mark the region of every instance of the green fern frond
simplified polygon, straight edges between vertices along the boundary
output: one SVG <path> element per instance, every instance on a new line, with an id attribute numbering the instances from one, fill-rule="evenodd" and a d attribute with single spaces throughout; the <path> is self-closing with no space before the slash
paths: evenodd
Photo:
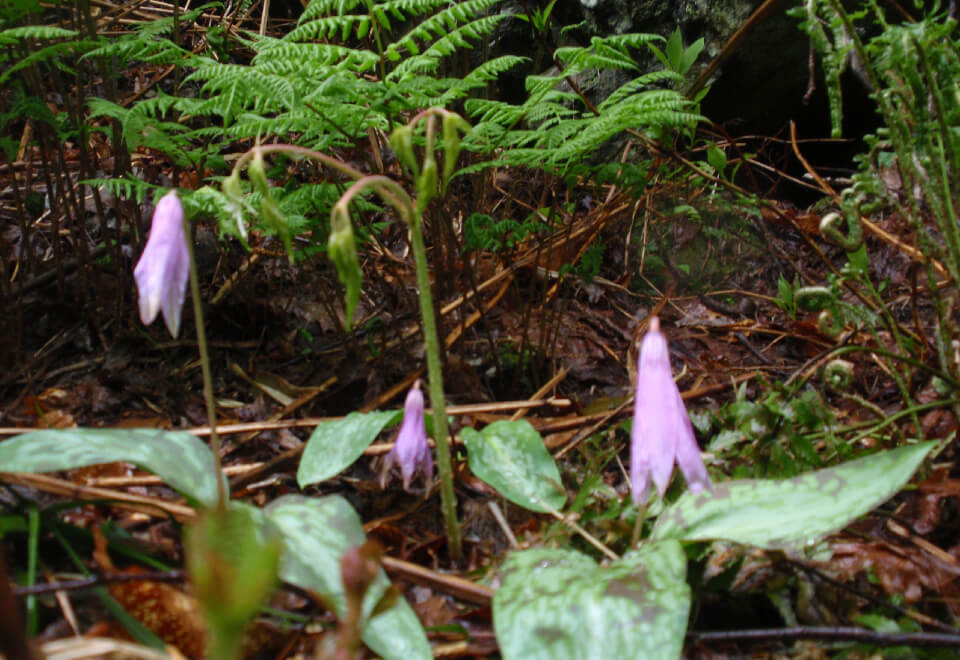
<path id="1" fill-rule="evenodd" d="M 543 122 L 555 119 L 567 119 L 576 117 L 580 115 L 578 111 L 560 104 L 549 102 L 541 102 L 541 103 L 528 107 L 523 118 L 531 125 L 538 125 Z M 575 101 L 579 101 L 579 97 L 575 97 Z"/>
<path id="2" fill-rule="evenodd" d="M 507 103 L 499 100 L 474 98 L 465 101 L 465 111 L 479 122 L 508 126 L 520 121 L 524 114 L 524 107 Z"/>
<path id="3" fill-rule="evenodd" d="M 440 7 L 451 4 L 451 0 L 388 0 L 377 4 L 383 11 L 388 12 L 399 20 L 404 20 L 405 17 L 410 17 L 421 16 L 434 11 Z"/>
<path id="4" fill-rule="evenodd" d="M 379 56 L 372 51 L 345 47 L 333 44 L 313 43 L 298 43 L 282 41 L 262 48 L 254 58 L 254 65 L 265 72 L 279 75 L 302 74 L 317 78 L 320 72 L 315 71 L 314 67 L 326 67 L 337 65 L 337 70 L 347 70 L 359 73 L 373 69 L 379 61 Z"/>
<path id="5" fill-rule="evenodd" d="M 49 62 L 58 68 L 72 75 L 74 70 L 66 63 L 77 58 L 78 54 L 94 46 L 96 42 L 88 41 L 71 41 L 53 44 L 39 49 L 32 50 L 27 56 L 20 59 L 0 75 L 0 84 L 4 83 L 13 76 L 16 72 L 36 64 Z"/>
<path id="6" fill-rule="evenodd" d="M 461 49 L 472 49 L 471 41 L 477 41 L 492 33 L 496 27 L 506 16 L 501 14 L 477 19 L 448 32 L 429 47 L 423 53 L 406 58 L 387 76 L 388 80 L 398 80 L 413 73 L 432 73 L 436 71 L 442 58 L 448 56 Z M 395 50 L 394 57 L 399 57 Z"/>
<path id="7" fill-rule="evenodd" d="M 684 81 L 683 76 L 671 70 L 663 69 L 642 75 L 624 84 L 597 105 L 598 110 L 602 111 L 623 102 L 628 98 L 643 91 L 645 87 L 673 82 L 680 83 Z"/>
<path id="8" fill-rule="evenodd" d="M 463 78 L 464 83 L 471 88 L 475 88 L 496 80 L 503 73 L 510 70 L 523 63 L 530 61 L 530 58 L 510 55 L 506 55 L 491 59 L 483 63 L 474 69 Z"/>
<path id="9" fill-rule="evenodd" d="M 161 186 L 154 185 L 128 174 L 123 177 L 117 178 L 98 178 L 83 180 L 78 183 L 103 190 L 107 190 L 115 197 L 122 199 L 132 199 L 141 205 L 149 195 L 153 197 L 152 193 L 162 189 Z"/>
<path id="10" fill-rule="evenodd" d="M 165 65 L 184 61 L 192 55 L 190 51 L 184 49 L 167 40 L 144 39 L 137 36 L 106 43 L 85 54 L 83 58 L 116 58 L 124 64 L 136 61 L 160 65 Z"/>
<path id="11" fill-rule="evenodd" d="M 386 55 L 391 58 L 398 55 L 404 49 L 413 55 L 419 54 L 421 50 L 421 45 L 444 36 L 459 29 L 461 23 L 472 21 L 482 13 L 487 11 L 502 0 L 469 0 L 454 4 L 422 21 L 401 38 L 390 44 Z"/>
<path id="12" fill-rule="evenodd" d="M 237 225 L 237 218 L 228 210 L 232 208 L 231 202 L 219 187 L 203 186 L 197 190 L 181 196 L 181 200 L 185 211 L 189 217 L 205 216 L 215 218 L 222 234 L 232 235 L 242 239 L 241 233 Z"/>
<path id="13" fill-rule="evenodd" d="M 652 126 L 687 129 L 703 119 L 693 111 L 692 103 L 673 89 L 658 89 L 658 85 L 679 80 L 678 74 L 667 71 L 656 71 L 641 75 L 626 83 L 597 105 L 597 110 L 588 112 L 580 95 L 572 93 L 566 83 L 568 77 L 591 69 L 635 70 L 637 66 L 629 50 L 650 43 L 657 37 L 647 35 L 622 35 L 606 39 L 594 38 L 590 46 L 557 50 L 557 58 L 563 62 L 563 70 L 553 75 L 528 76 L 526 80 L 527 99 L 521 106 L 480 99 L 468 99 L 465 105 L 469 114 L 478 119 L 473 134 L 464 143 L 467 148 L 484 151 L 495 145 L 504 148 L 498 161 L 522 166 L 544 168 L 562 173 L 583 170 L 587 159 L 607 141 L 628 129 L 640 129 Z"/>
<path id="14" fill-rule="evenodd" d="M 332 15 L 340 16 L 352 11 L 359 6 L 363 5 L 363 0 L 312 0 L 304 9 L 298 21 L 299 26 L 300 25 L 320 17 Z"/>
<path id="15" fill-rule="evenodd" d="M 574 75 L 588 68 L 601 69 L 636 70 L 638 66 L 625 47 L 620 47 L 609 43 L 599 37 L 594 37 L 590 48 L 576 47 L 558 48 L 555 54 L 556 59 L 567 65 L 563 75 Z"/>
<path id="16" fill-rule="evenodd" d="M 343 15 L 323 17 L 300 24 L 283 38 L 287 41 L 298 42 L 319 39 L 329 39 L 338 38 L 343 41 L 347 40 L 352 33 L 356 33 L 358 37 L 362 38 L 369 28 L 370 18 L 367 14 L 347 14 Z"/>
<path id="17" fill-rule="evenodd" d="M 37 25 L 15 27 L 0 31 L 0 46 L 14 45 L 25 40 L 39 40 L 43 41 L 58 40 L 75 40 L 80 34 L 76 31 L 53 26 Z"/>
<path id="18" fill-rule="evenodd" d="M 173 33 L 175 23 L 172 15 L 167 17 L 157 19 L 139 24 L 137 30 L 137 37 L 144 39 L 149 39 Z M 218 7 L 220 3 L 210 2 L 186 11 L 181 12 L 177 19 L 181 27 L 194 23 L 200 15 L 207 10 L 213 8 Z"/>

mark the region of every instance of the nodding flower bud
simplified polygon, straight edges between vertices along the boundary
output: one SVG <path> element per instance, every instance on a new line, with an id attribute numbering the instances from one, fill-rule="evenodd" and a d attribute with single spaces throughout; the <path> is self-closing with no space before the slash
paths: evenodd
<path id="1" fill-rule="evenodd" d="M 697 492 L 705 488 L 712 489 L 712 483 L 704 465 L 685 406 L 671 373 L 668 344 L 659 330 L 659 318 L 653 317 L 642 342 L 638 366 L 631 445 L 631 478 L 634 503 L 646 504 L 652 479 L 661 498 L 667 490 L 675 464 L 679 465 L 692 491 Z"/>
<path id="2" fill-rule="evenodd" d="M 422 471 L 425 477 L 428 491 L 432 482 L 433 466 L 426 435 L 424 416 L 425 403 L 419 379 L 408 393 L 405 403 L 403 422 L 393 448 L 387 455 L 381 478 L 381 486 L 385 483 L 388 472 L 394 465 L 398 465 L 402 476 L 404 489 L 408 489 L 413 478 L 418 471 Z"/>
<path id="3" fill-rule="evenodd" d="M 248 236 L 245 224 L 243 220 L 243 194 L 238 171 L 234 170 L 229 177 L 224 178 L 222 184 L 222 190 L 227 198 L 228 210 L 231 215 L 235 220 L 238 233 L 241 239 L 246 243 Z"/>
<path id="4" fill-rule="evenodd" d="M 461 142 L 459 132 L 461 126 L 464 122 L 459 116 L 453 113 L 444 114 L 442 126 L 444 157 L 444 164 L 442 180 L 444 193 L 451 177 L 454 172 L 461 147 Z"/>
<path id="5" fill-rule="evenodd" d="M 177 337 L 181 319 L 181 313 L 189 270 L 189 255 L 183 220 L 183 209 L 176 191 L 170 191 L 158 203 L 155 210 L 147 243 L 134 272 L 139 294 L 139 312 L 141 320 L 145 325 L 151 324 L 161 310 L 167 327 L 173 337 Z"/>
<path id="6" fill-rule="evenodd" d="M 390 134 L 390 144 L 400 162 L 407 170 L 409 174 L 415 178 L 419 177 L 419 169 L 414 151 L 413 138 L 413 129 L 408 125 L 400 125 Z"/>
<path id="7" fill-rule="evenodd" d="M 268 195 L 270 186 L 266 175 L 264 158 L 261 149 L 258 147 L 254 150 L 253 157 L 247 167 L 247 174 L 255 190 L 263 195 Z"/>
<path id="8" fill-rule="evenodd" d="M 363 273 L 359 263 L 355 239 L 346 207 L 338 204 L 331 213 L 331 228 L 328 241 L 327 252 L 337 271 L 339 277 L 345 288 L 345 324 L 348 329 L 352 326 L 352 319 L 360 297 Z"/>

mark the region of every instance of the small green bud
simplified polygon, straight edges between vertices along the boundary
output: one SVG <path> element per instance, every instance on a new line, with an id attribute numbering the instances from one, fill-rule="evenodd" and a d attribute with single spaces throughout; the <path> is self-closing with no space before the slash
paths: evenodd
<path id="1" fill-rule="evenodd" d="M 347 330 L 351 327 L 353 315 L 360 296 L 363 275 L 359 264 L 355 240 L 351 224 L 345 210 L 336 205 L 331 214 L 331 230 L 327 248 L 328 254 L 336 269 L 340 280 L 346 288 L 345 301 L 345 313 Z"/>
<path id="2" fill-rule="evenodd" d="M 269 189 L 261 195 L 260 209 L 262 218 L 268 227 L 279 236 L 288 255 L 288 259 L 292 265 L 294 258 L 292 247 L 292 240 L 288 220 L 277 203 L 270 194 Z"/>
<path id="3" fill-rule="evenodd" d="M 413 145 L 413 129 L 408 125 L 403 125 L 398 127 L 391 133 L 390 140 L 391 148 L 393 149 L 401 163 L 411 176 L 415 178 L 419 177 L 419 171 Z"/>
<path id="4" fill-rule="evenodd" d="M 444 193 L 451 177 L 455 169 L 461 146 L 459 130 L 460 126 L 463 120 L 457 115 L 451 113 L 444 115 L 442 129 L 443 135 L 444 157 L 444 166 L 442 183 Z"/>
<path id="5" fill-rule="evenodd" d="M 222 190 L 227 198 L 227 209 L 229 213 L 235 220 L 238 233 L 245 245 L 248 237 L 245 224 L 243 220 L 243 194 L 238 170 L 234 170 L 229 177 L 225 178 L 222 183 Z"/>
<path id="6" fill-rule="evenodd" d="M 418 209 L 422 212 L 433 198 L 437 196 L 438 186 L 438 166 L 435 158 L 432 153 L 427 153 L 423 164 L 423 168 L 420 177 L 416 180 L 418 198 L 417 199 Z"/>
<path id="7" fill-rule="evenodd" d="M 235 168 L 229 177 L 223 178 L 222 187 L 223 193 L 229 197 L 233 201 L 239 201 L 243 196 L 243 195 L 239 173 Z"/>
<path id="8" fill-rule="evenodd" d="M 265 166 L 261 149 L 255 149 L 253 158 L 247 169 L 248 175 L 256 191 L 265 196 L 269 194 L 269 183 L 265 171 Z"/>

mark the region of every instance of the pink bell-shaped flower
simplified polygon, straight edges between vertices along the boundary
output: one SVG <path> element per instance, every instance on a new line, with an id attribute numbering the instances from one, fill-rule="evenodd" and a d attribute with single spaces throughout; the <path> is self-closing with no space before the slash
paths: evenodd
<path id="1" fill-rule="evenodd" d="M 651 479 L 662 498 L 670 482 L 675 463 L 679 465 L 691 490 L 695 492 L 712 488 L 712 483 L 704 465 L 685 406 L 671 373 L 668 345 L 664 336 L 659 330 L 659 318 L 651 317 L 647 334 L 643 338 L 638 365 L 631 444 L 631 471 L 632 493 L 635 504 L 645 505 L 648 499 Z"/>
<path id="2" fill-rule="evenodd" d="M 413 386 L 406 397 L 403 421 L 393 449 L 387 454 L 383 468 L 381 483 L 385 482 L 386 477 L 393 465 L 398 465 L 402 476 L 404 490 L 408 489 L 413 478 L 418 471 L 422 471 L 425 476 L 428 490 L 432 481 L 433 469 L 431 454 L 427 441 L 424 416 L 425 403 L 419 380 Z"/>
<path id="3" fill-rule="evenodd" d="M 176 191 L 169 191 L 158 203 L 154 212 L 150 232 L 146 246 L 134 271 L 134 275 L 139 293 L 139 312 L 141 320 L 145 325 L 151 324 L 161 310 L 167 327 L 173 338 L 178 335 L 189 269 L 189 256 L 183 222 L 183 209 Z"/>

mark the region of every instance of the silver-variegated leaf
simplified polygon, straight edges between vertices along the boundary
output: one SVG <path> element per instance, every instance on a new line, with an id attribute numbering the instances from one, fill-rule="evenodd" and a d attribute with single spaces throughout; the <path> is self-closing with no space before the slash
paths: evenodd
<path id="1" fill-rule="evenodd" d="M 502 420 L 488 425 L 479 432 L 471 428 L 462 428 L 461 435 L 467 448 L 469 469 L 479 478 L 496 489 L 499 493 L 512 502 L 533 511 L 546 512 L 560 510 L 566 502 L 567 497 L 556 464 L 544 445 L 542 437 L 527 420 L 510 421 Z"/>
<path id="2" fill-rule="evenodd" d="M 715 484 L 713 492 L 686 493 L 660 515 L 652 533 L 651 539 L 708 540 L 724 540 L 770 549 L 799 548 L 816 542 L 824 536 L 840 529 L 883 503 L 903 487 L 936 443 L 926 442 L 881 452 L 829 468 L 807 473 L 786 480 L 737 480 Z"/>
<path id="3" fill-rule="evenodd" d="M 347 550 L 363 544 L 366 540 L 360 517 L 344 498 L 334 495 L 312 498 L 288 494 L 272 502 L 264 509 L 268 519 L 279 529 L 285 547 L 279 575 L 282 579 L 322 595 L 341 619 L 346 613 L 346 603 L 340 568 L 340 559 Z M 406 600 L 401 597 L 389 608 L 366 622 L 362 640 L 376 653 L 387 660 L 429 660 L 433 655 L 420 621 Z M 368 617 L 391 583 L 382 569 L 364 598 L 364 616 Z"/>
<path id="4" fill-rule="evenodd" d="M 628 553 L 620 560 L 601 566 L 588 557 L 573 550 L 540 548 L 512 553 L 502 567 L 503 584 L 495 593 L 493 603 L 494 626 L 503 657 L 507 660 L 567 660 L 571 658 L 676 659 L 681 654 L 690 605 L 690 589 L 686 581 L 686 557 L 678 541 L 647 544 Z"/>
<path id="5" fill-rule="evenodd" d="M 197 502 L 212 507 L 218 502 L 217 475 L 212 453 L 200 439 L 187 432 L 145 428 L 129 429 L 104 429 L 79 428 L 71 429 L 36 431 L 17 436 L 0 443 L 0 472 L 36 473 L 72 469 L 97 464 L 119 461 L 130 462 L 154 473 L 176 490 Z"/>
<path id="6" fill-rule="evenodd" d="M 401 410 L 364 413 L 352 412 L 342 419 L 322 422 L 317 425 L 306 444 L 297 473 L 297 480 L 301 488 L 330 479 L 354 463 L 385 427 L 398 421 L 401 415 Z"/>

